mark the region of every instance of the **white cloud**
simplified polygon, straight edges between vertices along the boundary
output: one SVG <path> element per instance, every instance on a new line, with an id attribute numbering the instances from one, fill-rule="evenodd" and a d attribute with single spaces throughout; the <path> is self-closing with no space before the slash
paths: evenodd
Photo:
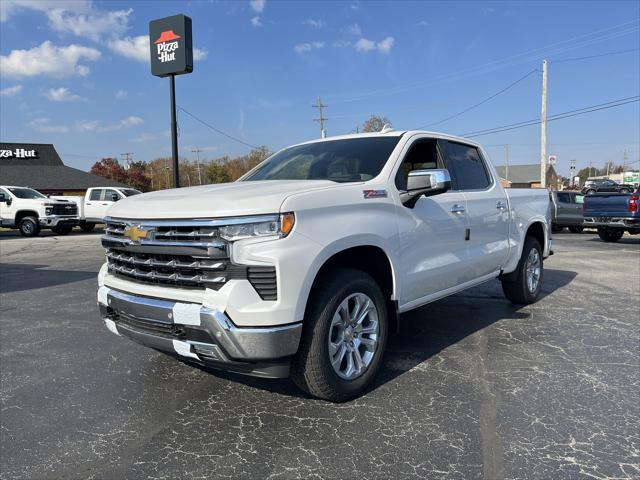
<path id="1" fill-rule="evenodd" d="M 362 34 L 362 30 L 359 24 L 355 23 L 351 25 L 350 25 L 346 28 L 346 32 L 352 35 L 359 36 Z"/>
<path id="2" fill-rule="evenodd" d="M 11 77 L 27 77 L 39 75 L 46 75 L 59 78 L 75 75 L 86 76 L 89 72 L 89 68 L 78 63 L 83 60 L 94 61 L 100 58 L 101 54 L 97 49 L 74 44 L 61 47 L 55 46 L 48 40 L 40 45 L 29 50 L 13 50 L 6 56 L 0 55 L 0 71 L 3 75 Z"/>
<path id="3" fill-rule="evenodd" d="M 134 9 L 122 10 L 114 10 L 110 11 L 93 8 L 88 13 L 78 13 L 56 8 L 48 11 L 49 24 L 53 30 L 63 33 L 72 33 L 77 36 L 85 37 L 97 42 L 104 36 L 116 36 L 121 34 L 127 30 L 129 18 Z"/>
<path id="4" fill-rule="evenodd" d="M 14 86 L 5 88 L 0 90 L 0 96 L 14 96 L 21 92 L 23 90 L 23 86 L 21 85 L 16 85 Z"/>
<path id="5" fill-rule="evenodd" d="M 29 126 L 35 130 L 44 133 L 65 133 L 69 131 L 69 127 L 62 125 L 52 125 L 49 118 L 36 118 L 29 122 Z"/>
<path id="6" fill-rule="evenodd" d="M 148 35 L 140 35 L 142 36 L 130 37 L 126 37 L 117 39 L 113 39 L 106 44 L 113 52 L 130 59 L 144 63 L 149 63 L 150 59 L 150 52 L 149 39 Z M 194 48 L 193 51 L 193 58 L 197 61 L 207 59 L 208 53 L 205 49 Z"/>
<path id="7" fill-rule="evenodd" d="M 129 116 L 117 122 L 103 126 L 100 120 L 85 120 L 76 122 L 76 130 L 83 132 L 108 132 L 117 131 L 133 127 L 144 123 L 142 118 L 135 116 Z"/>
<path id="8" fill-rule="evenodd" d="M 122 100 L 127 98 L 128 96 L 128 92 L 124 90 L 119 90 L 115 92 L 114 97 L 119 100 Z"/>
<path id="9" fill-rule="evenodd" d="M 384 54 L 388 54 L 393 46 L 395 42 L 394 37 L 387 37 L 379 42 L 377 42 L 363 38 L 361 38 L 356 42 L 354 46 L 357 51 L 362 52 L 367 52 L 376 50 Z"/>
<path id="10" fill-rule="evenodd" d="M 301 23 L 305 24 L 303 25 L 308 25 L 315 28 L 321 28 L 325 26 L 327 24 L 321 19 L 307 19 Z"/>
<path id="11" fill-rule="evenodd" d="M 262 13 L 264 11 L 266 4 L 266 0 L 250 0 L 250 5 L 253 10 L 258 13 Z"/>
<path id="12" fill-rule="evenodd" d="M 294 50 L 296 53 L 303 54 L 315 49 L 320 49 L 324 47 L 325 46 L 324 42 L 323 42 L 313 41 L 315 42 L 301 43 L 294 46 Z"/>
<path id="13" fill-rule="evenodd" d="M 260 20 L 260 18 L 259 16 L 255 16 L 251 18 L 250 21 L 253 27 L 259 27 L 263 26 L 263 25 Z"/>
<path id="14" fill-rule="evenodd" d="M 74 101 L 83 100 L 83 98 L 78 95 L 72 93 L 68 88 L 64 87 L 57 88 L 52 88 L 45 92 L 45 96 L 51 101 L 61 102 L 66 101 Z"/>
<path id="15" fill-rule="evenodd" d="M 22 10 L 27 9 L 46 13 L 52 10 L 52 2 L 47 0 L 2 0 L 0 3 L 0 21 L 4 22 L 12 15 L 16 14 Z M 77 11 L 79 12 L 86 11 L 90 8 L 90 2 L 87 0 L 57 0 L 55 4 L 55 9 L 61 9 Z"/>
<path id="16" fill-rule="evenodd" d="M 421 27 L 426 27 L 431 25 L 428 21 L 424 20 L 422 20 L 418 22 L 417 21 L 416 26 Z"/>
<path id="17" fill-rule="evenodd" d="M 117 38 L 111 40 L 106 44 L 112 51 L 126 58 L 132 59 L 141 62 L 149 62 L 150 51 L 148 35 L 140 35 L 142 36 Z"/>
<path id="18" fill-rule="evenodd" d="M 81 132 L 94 131 L 98 128 L 100 124 L 100 120 L 95 120 L 91 121 L 80 121 L 76 122 L 76 130 L 80 131 Z"/>
<path id="19" fill-rule="evenodd" d="M 141 133 L 141 134 L 129 140 L 132 142 L 138 143 L 142 143 L 152 141 L 157 139 L 157 135 L 152 133 Z"/>

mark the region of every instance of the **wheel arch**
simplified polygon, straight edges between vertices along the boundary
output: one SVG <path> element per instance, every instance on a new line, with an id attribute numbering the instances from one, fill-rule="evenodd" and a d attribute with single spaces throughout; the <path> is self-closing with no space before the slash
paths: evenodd
<path id="1" fill-rule="evenodd" d="M 15 217 L 15 225 L 18 226 L 20 221 L 25 217 L 32 216 L 36 218 L 38 220 L 39 216 L 37 212 L 33 210 L 20 210 L 16 212 Z"/>
<path id="2" fill-rule="evenodd" d="M 387 302 L 391 331 L 397 331 L 399 326 L 397 310 L 397 285 L 395 271 L 392 260 L 385 250 L 381 246 L 373 244 L 358 244 L 327 252 L 322 256 L 323 260 L 319 262 L 313 274 L 313 279 L 308 290 L 304 296 L 304 311 L 305 315 L 318 282 L 322 281 L 323 276 L 327 275 L 333 268 L 351 268 L 363 271 L 373 277 L 380 287 Z"/>

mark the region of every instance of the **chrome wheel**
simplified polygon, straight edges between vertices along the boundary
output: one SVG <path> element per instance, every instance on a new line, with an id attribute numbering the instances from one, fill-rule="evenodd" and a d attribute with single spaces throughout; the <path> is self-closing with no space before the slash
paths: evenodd
<path id="1" fill-rule="evenodd" d="M 526 277 L 527 287 L 530 293 L 534 293 L 537 289 L 540 281 L 541 267 L 540 254 L 536 248 L 532 248 L 530 251 L 525 264 L 525 271 Z"/>
<path id="2" fill-rule="evenodd" d="M 379 329 L 378 311 L 372 299 L 363 293 L 355 293 L 350 295 L 340 303 L 333 316 L 329 332 L 328 343 L 329 359 L 333 369 L 340 378 L 347 380 L 352 380 L 361 376 L 367 369 L 371 363 L 378 347 Z"/>

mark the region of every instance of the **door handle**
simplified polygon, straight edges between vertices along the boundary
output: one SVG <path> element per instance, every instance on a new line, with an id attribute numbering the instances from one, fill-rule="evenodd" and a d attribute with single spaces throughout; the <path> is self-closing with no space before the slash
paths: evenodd
<path id="1" fill-rule="evenodd" d="M 465 211 L 465 207 L 462 205 L 458 204 L 454 204 L 451 209 L 451 213 L 464 213 Z"/>
<path id="2" fill-rule="evenodd" d="M 91 205 L 93 204 L 88 202 L 84 205 Z"/>
<path id="3" fill-rule="evenodd" d="M 502 210 L 506 208 L 506 204 L 502 201 L 498 201 L 496 204 L 496 208 L 500 210 Z"/>

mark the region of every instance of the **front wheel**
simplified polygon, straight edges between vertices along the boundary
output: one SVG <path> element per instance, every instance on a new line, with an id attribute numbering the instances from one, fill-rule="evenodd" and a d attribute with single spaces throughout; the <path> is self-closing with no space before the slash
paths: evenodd
<path id="1" fill-rule="evenodd" d="M 311 297 L 305 316 L 302 336 L 299 349 L 292 363 L 291 378 L 301 389 L 317 397 L 331 401 L 345 401 L 362 393 L 371 382 L 379 370 L 386 345 L 388 333 L 388 315 L 386 303 L 380 287 L 370 275 L 358 270 L 339 268 L 326 274 Z"/>
<path id="2" fill-rule="evenodd" d="M 20 220 L 19 225 L 19 230 L 22 236 L 29 237 L 33 237 L 38 235 L 40 228 L 37 218 L 29 216 L 30 217 L 25 217 Z"/>
<path id="3" fill-rule="evenodd" d="M 602 228 L 598 228 L 598 234 L 601 240 L 608 242 L 617 242 L 622 238 L 624 234 L 624 230 L 620 229 Z"/>
<path id="4" fill-rule="evenodd" d="M 583 227 L 581 226 L 570 226 L 569 229 L 571 233 L 577 234 L 582 233 L 583 229 Z"/>
<path id="5" fill-rule="evenodd" d="M 537 239 L 530 237 L 526 237 L 522 254 L 516 270 L 502 279 L 502 285 L 503 291 L 507 299 L 516 304 L 530 304 L 535 302 L 540 294 L 543 277 L 543 266 L 542 249 Z"/>
<path id="6" fill-rule="evenodd" d="M 592 195 L 596 193 L 596 190 L 590 189 L 586 191 L 586 195 Z"/>
<path id="7" fill-rule="evenodd" d="M 629 189 L 623 188 L 621 189 L 620 189 L 619 193 L 628 194 L 632 192 Z"/>

